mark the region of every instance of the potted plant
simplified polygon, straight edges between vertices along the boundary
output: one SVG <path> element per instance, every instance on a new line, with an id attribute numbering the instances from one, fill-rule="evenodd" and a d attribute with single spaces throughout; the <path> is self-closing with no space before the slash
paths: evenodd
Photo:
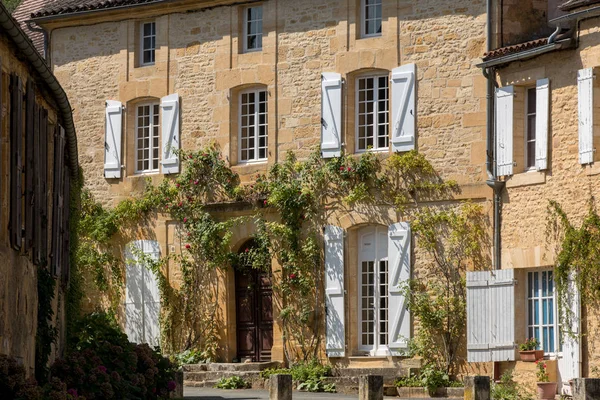
<path id="1" fill-rule="evenodd" d="M 537 388 L 538 398 L 542 400 L 550 399 L 554 399 L 556 394 L 557 384 L 556 382 L 549 382 L 549 376 L 546 370 L 547 366 L 545 362 L 536 361 L 537 367 L 536 371 L 537 381 Z"/>
<path id="2" fill-rule="evenodd" d="M 543 350 L 536 350 L 540 343 L 537 338 L 529 338 L 523 343 L 519 345 L 519 352 L 521 360 L 525 362 L 534 362 L 539 359 L 543 358 L 544 352 Z"/>

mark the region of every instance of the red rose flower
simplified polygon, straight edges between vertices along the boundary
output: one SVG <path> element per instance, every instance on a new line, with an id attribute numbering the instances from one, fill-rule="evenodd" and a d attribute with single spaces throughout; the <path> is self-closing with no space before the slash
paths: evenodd
<path id="1" fill-rule="evenodd" d="M 191 245 L 190 244 L 186 244 L 185 247 L 186 249 L 190 249 L 191 247 Z"/>

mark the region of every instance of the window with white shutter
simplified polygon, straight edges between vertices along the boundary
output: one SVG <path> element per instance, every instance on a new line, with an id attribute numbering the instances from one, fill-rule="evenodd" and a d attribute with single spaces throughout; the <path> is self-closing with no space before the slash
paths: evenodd
<path id="1" fill-rule="evenodd" d="M 345 354 L 345 316 L 344 293 L 344 230 L 340 227 L 328 225 L 324 228 L 325 271 L 325 300 L 326 322 L 326 352 L 328 357 L 343 357 Z"/>
<path id="2" fill-rule="evenodd" d="M 505 270 L 467 272 L 467 354 L 469 362 L 510 361 L 515 359 L 515 286 L 514 269 Z"/>
<path id="3" fill-rule="evenodd" d="M 547 169 L 548 165 L 548 150 L 550 110 L 550 83 L 548 78 L 536 80 L 536 110 L 535 135 L 536 139 L 535 150 L 535 168 L 539 171 Z"/>
<path id="4" fill-rule="evenodd" d="M 340 74 L 336 73 L 322 73 L 321 121 L 321 151 L 323 158 L 339 157 L 341 155 L 342 139 L 341 135 L 342 107 L 342 79 Z"/>
<path id="5" fill-rule="evenodd" d="M 579 154 L 579 164 L 588 164 L 593 162 L 594 155 L 593 128 L 594 123 L 593 118 L 593 68 L 580 69 L 577 76 L 578 90 L 578 100 Z"/>

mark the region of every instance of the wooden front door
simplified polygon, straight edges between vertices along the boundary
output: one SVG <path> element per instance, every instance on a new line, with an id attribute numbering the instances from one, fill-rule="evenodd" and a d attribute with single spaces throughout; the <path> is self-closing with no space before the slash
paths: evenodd
<path id="1" fill-rule="evenodd" d="M 273 318 L 272 295 L 272 279 L 271 274 L 248 267 L 236 268 L 235 280 L 236 284 L 236 312 L 237 334 L 237 352 L 239 360 L 248 359 L 255 361 L 270 361 L 273 342 Z"/>

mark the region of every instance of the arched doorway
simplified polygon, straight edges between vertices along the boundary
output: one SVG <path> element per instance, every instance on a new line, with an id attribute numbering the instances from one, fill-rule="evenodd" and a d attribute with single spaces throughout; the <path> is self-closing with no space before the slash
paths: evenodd
<path id="1" fill-rule="evenodd" d="M 273 342 L 273 317 L 272 294 L 272 277 L 270 265 L 257 269 L 248 264 L 235 266 L 236 323 L 237 351 L 237 358 L 241 360 L 249 359 L 256 362 L 261 361 L 270 361 Z M 249 240 L 240 249 L 241 253 L 255 247 L 254 240 Z"/>

